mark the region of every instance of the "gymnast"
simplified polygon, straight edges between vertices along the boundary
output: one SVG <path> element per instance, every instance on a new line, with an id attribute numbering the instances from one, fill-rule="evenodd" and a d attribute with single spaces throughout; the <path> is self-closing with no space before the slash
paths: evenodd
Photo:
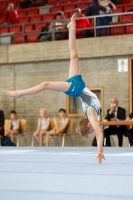
<path id="1" fill-rule="evenodd" d="M 97 119 L 97 115 L 99 114 L 100 110 L 100 103 L 96 95 L 93 93 L 86 87 L 81 75 L 81 67 L 80 69 L 78 54 L 76 46 L 75 21 L 75 15 L 73 15 L 71 19 L 71 21 L 68 25 L 69 33 L 69 43 L 70 59 L 69 74 L 69 78 L 64 82 L 58 81 L 60 82 L 43 82 L 40 84 L 34 87 L 27 89 L 23 90 L 11 91 L 5 90 L 6 94 L 13 97 L 17 97 L 18 98 L 22 96 L 35 94 L 47 89 L 50 90 L 54 90 L 56 91 L 63 92 L 67 95 L 74 97 L 79 97 L 81 101 L 84 113 L 85 114 L 85 118 L 81 119 L 78 124 L 77 127 L 76 131 L 79 132 L 82 137 L 87 138 L 88 138 L 90 133 L 91 134 L 94 130 L 96 134 L 97 143 L 98 147 L 98 156 L 97 154 L 98 163 L 100 164 L 102 163 L 102 159 L 105 159 L 103 152 L 103 134 L 101 128 Z"/>

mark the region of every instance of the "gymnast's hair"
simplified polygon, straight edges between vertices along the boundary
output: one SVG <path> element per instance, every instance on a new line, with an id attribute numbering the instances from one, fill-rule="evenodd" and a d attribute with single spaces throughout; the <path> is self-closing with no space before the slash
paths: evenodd
<path id="1" fill-rule="evenodd" d="M 76 133 L 79 133 L 83 138 L 87 138 L 89 133 L 90 128 L 87 126 L 89 121 L 87 118 L 82 118 L 78 123 L 76 129 Z"/>

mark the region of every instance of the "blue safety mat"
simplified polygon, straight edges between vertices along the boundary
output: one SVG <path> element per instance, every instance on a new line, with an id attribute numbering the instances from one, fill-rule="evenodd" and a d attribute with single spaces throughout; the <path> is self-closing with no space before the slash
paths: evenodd
<path id="1" fill-rule="evenodd" d="M 0 200 L 124 200 L 133 200 L 133 148 L 104 148 L 105 155 L 106 159 L 102 165 L 98 165 L 96 158 L 97 148 L 88 147 L 82 148 L 75 147 L 71 148 L 50 148 L 52 147 L 46 148 L 45 147 L 39 148 L 29 148 L 31 147 L 23 148 L 4 148 L 0 147 Z"/>

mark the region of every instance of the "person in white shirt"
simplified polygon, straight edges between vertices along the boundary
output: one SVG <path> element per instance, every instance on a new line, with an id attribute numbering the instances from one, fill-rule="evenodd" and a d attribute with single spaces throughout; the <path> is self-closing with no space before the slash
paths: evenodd
<path id="1" fill-rule="evenodd" d="M 59 116 L 59 118 L 54 118 L 54 129 L 49 131 L 49 132 L 46 133 L 46 146 L 49 146 L 50 140 L 50 136 L 52 135 L 56 135 L 66 133 L 67 129 L 67 128 L 69 121 L 68 117 L 66 115 L 66 110 L 62 108 L 60 108 L 58 112 Z"/>
<path id="2" fill-rule="evenodd" d="M 40 118 L 38 120 L 38 124 L 37 129 L 33 134 L 35 138 L 36 138 L 40 145 L 40 146 L 44 146 L 45 144 L 43 142 L 43 136 L 46 135 L 46 134 L 48 131 L 50 124 L 50 120 L 47 116 L 47 110 L 45 108 L 41 108 L 43 109 L 40 109 Z"/>
<path id="3" fill-rule="evenodd" d="M 10 113 L 10 126 L 9 130 L 5 130 L 5 136 L 9 136 L 10 137 L 12 142 L 15 143 L 15 135 L 19 135 L 17 134 L 21 133 L 21 124 L 20 119 L 18 119 L 16 111 L 12 110 Z"/>

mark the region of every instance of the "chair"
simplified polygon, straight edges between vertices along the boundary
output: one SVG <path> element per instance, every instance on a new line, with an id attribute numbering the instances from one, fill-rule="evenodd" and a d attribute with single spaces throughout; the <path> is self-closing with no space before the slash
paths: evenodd
<path id="1" fill-rule="evenodd" d="M 37 8 L 29 8 L 31 9 L 27 9 L 27 14 L 28 16 L 33 15 L 38 15 L 39 13 L 39 9 Z"/>
<path id="2" fill-rule="evenodd" d="M 25 141 L 25 142 L 27 146 L 27 141 L 26 140 L 25 133 L 24 135 L 26 128 L 26 120 L 25 119 L 20 119 L 21 127 L 21 129 L 22 133 L 18 133 L 20 134 L 16 135 L 17 141 L 17 147 L 18 147 L 20 142 L 20 138 L 23 137 Z M 10 128 L 10 120 L 9 119 L 5 119 L 5 123 L 4 126 L 5 130 L 9 130 Z"/>
<path id="3" fill-rule="evenodd" d="M 30 17 L 27 16 L 19 18 L 19 23 L 28 23 L 29 22 L 29 18 Z"/>
<path id="4" fill-rule="evenodd" d="M 42 15 L 34 15 L 36 16 L 31 16 L 30 18 L 30 22 L 40 22 L 42 19 Z"/>
<path id="5" fill-rule="evenodd" d="M 126 26 L 126 34 L 133 34 L 133 25 L 131 26 Z"/>
<path id="6" fill-rule="evenodd" d="M 57 11 L 62 11 L 63 6 L 61 5 L 56 5 L 52 7 L 51 12 L 54 13 L 59 12 Z"/>
<path id="7" fill-rule="evenodd" d="M 124 7 L 124 11 L 127 12 L 131 10 L 133 10 L 133 5 L 125 5 Z"/>
<path id="8" fill-rule="evenodd" d="M 59 4 L 67 4 L 69 2 L 66 0 L 58 0 Z"/>
<path id="9" fill-rule="evenodd" d="M 88 6 L 89 2 L 88 1 L 86 2 L 81 2 L 77 3 L 77 7 L 81 9 L 82 10 L 83 10 Z"/>
<path id="10" fill-rule="evenodd" d="M 118 27 L 112 27 L 111 30 L 111 35 L 121 35 L 125 34 L 125 28 L 122 26 Z"/>
<path id="11" fill-rule="evenodd" d="M 55 5 L 59 2 L 57 0 L 48 0 L 48 5 Z"/>
<path id="12" fill-rule="evenodd" d="M 69 0 L 70 3 L 75 3 L 79 2 L 79 0 Z"/>
<path id="13" fill-rule="evenodd" d="M 18 33 L 22 33 L 22 26 L 20 25 L 16 25 L 18 26 L 10 26 L 9 28 L 9 32 Z"/>
<path id="14" fill-rule="evenodd" d="M 18 12 L 19 17 L 23 17 L 27 16 L 27 10 L 25 9 L 19 9 Z"/>
<path id="15" fill-rule="evenodd" d="M 35 31 L 39 31 L 40 29 L 41 28 L 48 25 L 46 24 L 48 23 L 37 23 L 39 24 L 35 24 Z"/>
<path id="16" fill-rule="evenodd" d="M 95 27 L 94 26 L 94 18 L 90 18 L 90 20 L 89 18 L 91 26 Z"/>
<path id="17" fill-rule="evenodd" d="M 73 143 L 70 132 L 71 132 L 73 126 L 73 122 L 72 119 L 69 118 L 69 122 L 67 128 L 66 133 L 63 133 L 62 142 L 62 147 L 64 147 L 65 141 L 65 137 L 68 136 L 69 136 L 72 144 L 72 146 L 74 146 Z"/>
<path id="18" fill-rule="evenodd" d="M 33 32 L 29 32 L 26 38 L 27 38 L 27 43 L 31 43 L 38 42 L 38 38 L 37 40 L 38 34 L 34 32 L 36 31 L 31 31 Z"/>
<path id="19" fill-rule="evenodd" d="M 9 31 L 9 27 L 3 27 L 5 26 L 1 27 L 0 28 L 0 34 L 8 33 Z"/>
<path id="20" fill-rule="evenodd" d="M 127 0 L 129 1 L 125 0 L 120 0 L 120 3 L 124 4 L 128 4 L 133 3 L 132 0 Z"/>
<path id="21" fill-rule="evenodd" d="M 25 138 L 26 124 L 26 120 L 24 119 L 20 119 L 21 126 L 21 130 L 22 132 L 21 133 L 17 135 L 17 147 L 18 147 L 20 142 L 20 138 L 23 138 L 25 141 L 26 146 L 27 145 L 26 136 Z"/>
<path id="22" fill-rule="evenodd" d="M 64 5 L 64 11 L 70 11 L 75 9 L 75 3 L 70 3 L 72 4 L 68 4 Z"/>
<path id="23" fill-rule="evenodd" d="M 20 44 L 24 43 L 24 36 L 20 35 L 15 35 L 14 38 L 14 44 Z"/>
<path id="24" fill-rule="evenodd" d="M 34 31 L 33 30 L 33 24 L 28 24 L 26 25 L 25 26 L 25 31 L 26 33 Z"/>
<path id="25" fill-rule="evenodd" d="M 55 15 L 53 14 L 55 13 L 48 13 L 43 15 L 43 20 L 54 20 Z"/>
<path id="26" fill-rule="evenodd" d="M 36 31 L 33 29 L 33 24 L 28 24 L 26 25 L 25 26 L 25 33 L 28 33 L 26 35 L 26 39 L 27 43 L 31 43 L 36 41 L 37 39 L 37 34 L 32 34 Z M 30 35 L 30 33 L 31 33 L 31 34 Z M 35 38 L 35 36 L 36 36 L 36 37 Z"/>
<path id="27" fill-rule="evenodd" d="M 74 12 L 73 10 L 71 11 L 69 11 L 69 18 L 71 18 Z"/>
<path id="28" fill-rule="evenodd" d="M 124 6 L 122 5 L 116 5 L 116 9 L 114 9 L 113 8 L 112 13 L 122 13 L 124 10 Z"/>
<path id="29" fill-rule="evenodd" d="M 58 137 L 62 136 L 62 145 L 60 146 L 64 147 L 65 141 L 65 137 L 68 136 L 69 136 L 73 147 L 73 143 L 70 132 L 71 132 L 73 124 L 72 119 L 69 118 L 68 127 L 67 125 L 66 132 L 65 133 L 56 135 L 51 135 L 50 138 L 51 140 L 53 138 L 55 142 L 55 145 L 58 146 L 59 146 Z M 51 126 L 50 130 L 52 130 L 54 127 L 54 123 L 52 118 L 51 121 Z"/>
<path id="30" fill-rule="evenodd" d="M 70 18 L 70 12 L 64 12 L 65 19 L 66 18 Z"/>
<path id="31" fill-rule="evenodd" d="M 0 0 L 0 12 L 3 11 L 5 11 L 7 7 L 8 3 L 8 1 L 6 1 L 2 0 L 1 2 Z"/>
<path id="32" fill-rule="evenodd" d="M 120 22 L 123 23 L 133 22 L 133 16 L 131 15 L 123 15 L 121 16 L 120 17 Z"/>
<path id="33" fill-rule="evenodd" d="M 58 140 L 56 135 L 52 135 L 51 134 L 50 139 L 54 139 L 55 145 L 55 146 L 59 146 Z M 54 123 L 53 119 L 50 119 L 50 130 L 53 130 L 55 126 L 54 127 Z"/>

